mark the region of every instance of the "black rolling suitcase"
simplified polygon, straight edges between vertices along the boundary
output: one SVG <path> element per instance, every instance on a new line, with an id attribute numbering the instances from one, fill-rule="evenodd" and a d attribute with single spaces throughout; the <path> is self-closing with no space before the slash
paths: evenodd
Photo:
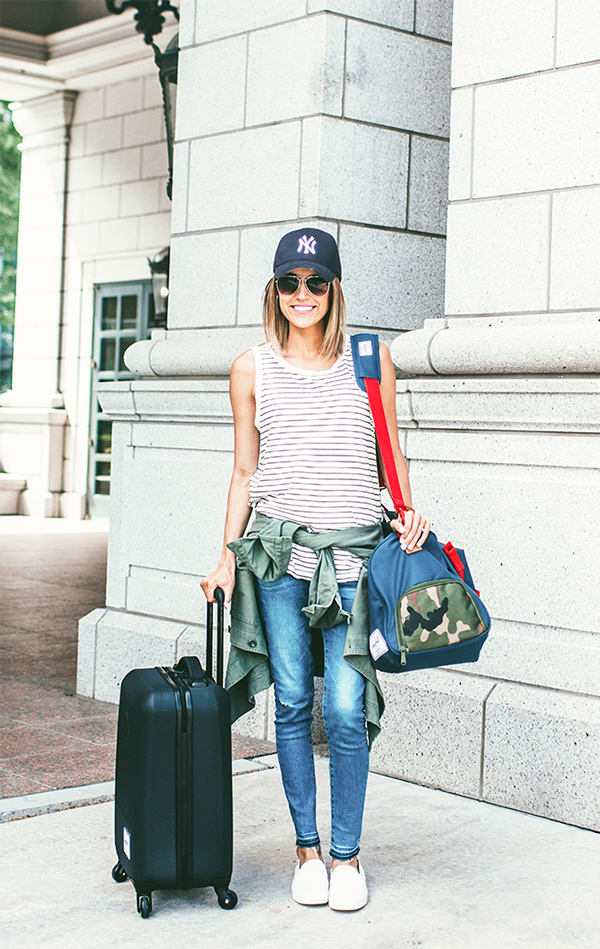
<path id="1" fill-rule="evenodd" d="M 134 669 L 125 676 L 121 686 L 117 740 L 115 793 L 115 843 L 118 861 L 111 874 L 116 882 L 132 881 L 136 891 L 138 912 L 146 919 L 152 910 L 152 890 L 214 887 L 221 908 L 233 909 L 238 897 L 230 888 L 233 840 L 230 699 L 223 687 L 223 592 L 217 588 L 218 617 L 217 630 L 217 684 L 212 677 L 213 629 L 212 603 L 207 606 L 207 672 L 203 670 L 197 657 L 185 657 L 172 668 Z"/>

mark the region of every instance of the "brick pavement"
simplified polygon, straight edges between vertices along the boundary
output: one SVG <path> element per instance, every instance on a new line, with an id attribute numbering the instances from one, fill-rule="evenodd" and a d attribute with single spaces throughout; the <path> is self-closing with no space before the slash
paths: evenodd
<path id="1" fill-rule="evenodd" d="M 46 790 L 113 780 L 117 706 L 76 696 L 76 672 L 78 619 L 93 609 L 104 605 L 107 533 L 105 522 L 35 521 L 29 518 L 1 517 L 0 522 L 1 571 L 0 576 L 0 799 Z M 233 758 L 252 757 L 274 751 L 273 744 L 233 735 Z"/>

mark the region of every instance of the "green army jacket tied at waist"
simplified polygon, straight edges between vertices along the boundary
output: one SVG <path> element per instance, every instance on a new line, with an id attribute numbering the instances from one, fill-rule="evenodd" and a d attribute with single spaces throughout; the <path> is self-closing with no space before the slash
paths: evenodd
<path id="1" fill-rule="evenodd" d="M 293 543 L 308 547 L 317 553 L 317 564 L 309 589 L 309 602 L 304 611 L 312 629 L 328 629 L 348 619 L 348 629 L 343 658 L 365 678 L 365 711 L 370 745 L 378 733 L 384 706 L 383 697 L 369 653 L 368 599 L 366 565 L 373 550 L 383 538 L 382 525 L 378 524 L 319 533 L 313 533 L 294 522 L 277 520 L 258 513 L 246 537 L 227 544 L 237 557 L 236 580 L 231 605 L 231 646 L 225 684 L 232 700 L 232 722 L 254 707 L 256 695 L 271 685 L 267 644 L 262 625 L 255 591 L 254 576 L 265 581 L 276 580 L 287 572 Z M 337 582 L 333 553 L 334 547 L 350 551 L 363 561 L 351 615 L 343 610 Z"/>

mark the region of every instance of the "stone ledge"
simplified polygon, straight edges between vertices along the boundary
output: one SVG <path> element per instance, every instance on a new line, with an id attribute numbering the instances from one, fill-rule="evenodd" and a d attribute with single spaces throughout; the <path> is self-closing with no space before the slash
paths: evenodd
<path id="1" fill-rule="evenodd" d="M 0 803 L 0 823 L 2 823 L 78 807 L 106 802 L 114 799 L 114 781 L 100 783 L 69 788 L 45 791 L 17 797 L 3 799 Z"/>
<path id="2" fill-rule="evenodd" d="M 23 491 L 27 486 L 27 482 L 25 478 L 21 478 L 17 475 L 0 472 L 0 491 Z"/>
<path id="3" fill-rule="evenodd" d="M 570 318 L 566 314 L 561 317 L 557 316 L 524 317 L 426 320 L 423 329 L 404 334 L 396 339 L 392 346 L 392 358 L 398 370 L 405 375 L 432 375 L 533 374 L 592 373 L 600 372 L 600 321 L 598 312 L 592 312 Z"/>
<path id="4" fill-rule="evenodd" d="M 578 433 L 572 437 L 600 431 L 600 387 L 598 376 L 581 374 L 564 376 L 465 376 L 457 377 L 429 376 L 412 379 L 398 379 L 396 384 L 398 423 L 401 429 L 424 429 L 507 432 L 551 432 Z M 227 376 L 221 373 L 214 375 L 199 364 L 195 378 L 154 377 L 115 383 L 100 383 L 96 389 L 104 411 L 113 419 L 122 421 L 177 422 L 212 424 L 231 424 Z M 404 339 L 417 334 L 407 333 Z"/>
<path id="5" fill-rule="evenodd" d="M 262 325 L 247 326 L 224 326 L 208 329 L 172 330 L 163 335 L 155 332 L 151 339 L 135 343 L 126 350 L 123 358 L 128 368 L 146 378 L 167 377 L 176 379 L 183 377 L 194 378 L 229 377 L 231 366 L 236 357 L 246 350 L 265 341 Z M 395 336 L 393 332 L 383 330 L 379 335 L 381 340 L 391 346 Z M 348 327 L 348 333 L 371 332 L 373 328 L 352 325 Z M 112 384 L 111 388 L 116 389 L 118 384 Z"/>
<path id="6" fill-rule="evenodd" d="M 66 410 L 58 408 L 51 408 L 11 405 L 8 401 L 8 394 L 6 394 L 0 403 L 0 424 L 39 425 L 47 425 L 53 427 L 66 426 L 68 418 Z"/>

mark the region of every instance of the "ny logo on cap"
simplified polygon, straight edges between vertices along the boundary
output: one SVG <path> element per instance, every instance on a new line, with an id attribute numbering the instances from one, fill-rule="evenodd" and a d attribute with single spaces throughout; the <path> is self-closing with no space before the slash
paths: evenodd
<path id="1" fill-rule="evenodd" d="M 305 235 L 299 239 L 297 253 L 304 253 L 305 255 L 309 253 L 316 254 L 316 240 L 313 235 L 310 238 Z"/>

